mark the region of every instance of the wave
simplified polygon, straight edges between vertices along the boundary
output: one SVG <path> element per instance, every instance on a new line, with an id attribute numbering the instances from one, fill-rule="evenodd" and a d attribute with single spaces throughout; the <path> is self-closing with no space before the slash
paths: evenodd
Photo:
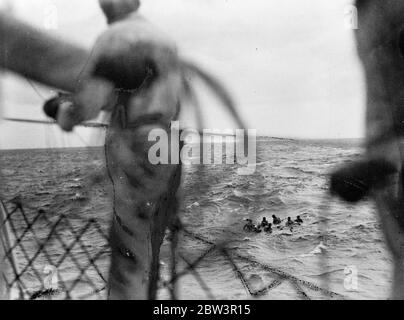
<path id="1" fill-rule="evenodd" d="M 342 268 L 338 268 L 340 269 L 335 269 L 327 271 L 317 274 L 310 274 L 306 276 L 313 277 L 324 277 L 334 273 L 341 272 L 342 272 L 346 269 Z"/>
<path id="2" fill-rule="evenodd" d="M 322 173 L 318 171 L 306 170 L 305 170 L 301 168 L 292 166 L 287 166 L 289 167 L 285 167 L 282 169 L 288 170 L 299 173 L 308 175 L 321 176 L 325 176 L 326 174 L 327 173 Z"/>
<path id="3" fill-rule="evenodd" d="M 300 257 L 309 257 L 317 255 L 321 255 L 321 254 L 325 253 L 328 248 L 321 240 L 320 244 L 319 244 L 311 251 L 309 253 L 300 255 Z"/>

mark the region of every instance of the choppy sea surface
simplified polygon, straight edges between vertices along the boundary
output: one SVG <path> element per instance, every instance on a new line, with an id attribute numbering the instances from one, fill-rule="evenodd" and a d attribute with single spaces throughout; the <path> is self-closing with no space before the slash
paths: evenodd
<path id="1" fill-rule="evenodd" d="M 358 145 L 344 141 L 304 141 L 269 138 L 259 138 L 257 148 L 257 171 L 251 175 L 238 175 L 238 165 L 207 165 L 202 169 L 198 166 L 184 166 L 182 193 L 181 217 L 188 230 L 214 243 L 225 243 L 232 253 L 248 259 L 235 261 L 251 290 L 259 290 L 273 283 L 273 288 L 259 298 L 264 299 L 293 299 L 302 297 L 302 292 L 287 279 L 289 275 L 322 287 L 326 284 L 329 289 L 348 299 L 387 299 L 391 282 L 391 258 L 386 249 L 374 207 L 369 201 L 353 206 L 327 196 L 327 174 L 335 167 L 360 156 L 361 149 Z M 111 214 L 110 184 L 105 177 L 105 160 L 103 148 L 28 150 L 0 150 L 1 183 L 0 190 L 2 199 L 11 199 L 19 194 L 30 219 L 37 215 L 38 209 L 43 208 L 55 222 L 61 213 L 68 216 L 74 228 L 78 230 L 91 218 L 95 219 L 107 233 Z M 245 299 L 251 297 L 230 263 L 219 251 L 213 251 L 196 267 L 197 277 L 192 273 L 180 279 L 179 298 L 198 299 L 209 297 L 200 280 L 210 288 L 209 294 L 221 299 Z M 292 232 L 287 228 L 274 230 L 272 234 L 243 232 L 246 217 L 257 223 L 265 216 L 269 221 L 273 213 L 283 219 L 300 215 L 304 221 L 302 225 L 294 227 Z M 209 244 L 184 236 L 180 238 L 180 255 L 192 262 L 209 248 Z M 94 254 L 101 248 L 108 248 L 106 241 L 93 232 L 85 235 L 85 249 Z M 74 282 L 74 261 L 66 260 L 58 271 L 66 281 Z M 168 279 L 169 242 L 165 241 L 162 248 L 162 280 Z M 52 225 L 49 221 L 37 220 L 38 237 L 45 239 Z M 56 242 L 46 244 L 49 255 L 56 259 L 63 255 L 63 248 Z M 302 285 L 303 292 L 314 298 L 330 298 Z M 29 237 L 24 242 L 31 257 L 38 248 Z M 108 256 L 99 261 L 99 267 L 106 278 L 108 273 Z M 327 218 L 325 236 L 320 233 L 320 215 Z M 28 285 L 35 286 L 35 274 L 28 269 Z M 58 233 L 68 241 L 72 241 L 70 233 L 64 233 L 63 225 Z M 18 233 L 23 232 L 24 221 L 15 221 Z M 288 276 L 282 278 L 270 270 L 280 270 Z M 42 270 L 46 261 L 37 260 L 38 270 Z M 161 290 L 160 298 L 168 297 L 166 290 Z M 73 248 L 79 257 L 81 248 Z M 255 262 L 268 266 L 261 269 Z M 16 256 L 21 258 L 23 253 L 18 252 Z M 99 282 L 93 273 L 89 275 Z M 182 262 L 180 269 L 187 266 Z"/>

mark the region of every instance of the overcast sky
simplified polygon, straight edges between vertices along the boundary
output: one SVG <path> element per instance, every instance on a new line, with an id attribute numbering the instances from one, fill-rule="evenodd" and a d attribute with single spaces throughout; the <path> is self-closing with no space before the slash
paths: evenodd
<path id="1" fill-rule="evenodd" d="M 364 129 L 364 89 L 362 71 L 358 62 L 352 33 L 346 26 L 348 0 L 285 0 L 281 1 L 269 0 L 143 0 L 140 12 L 176 40 L 181 53 L 199 64 L 222 79 L 236 99 L 240 111 L 250 127 L 258 130 L 260 134 L 282 137 L 313 138 L 353 138 L 362 137 Z M 90 48 L 96 38 L 106 27 L 105 20 L 98 6 L 97 0 L 12 0 L 13 13 L 20 18 L 41 28 L 53 25 L 48 13 L 55 8 L 57 15 L 57 29 L 50 31 Z M 69 146 L 97 144 L 102 143 L 102 137 L 98 131 L 81 128 L 76 134 L 62 135 L 56 127 L 7 123 L 3 121 L 0 125 L 0 148 Z M 43 119 L 42 106 L 44 99 L 52 94 L 52 90 L 35 85 L 36 91 L 26 80 L 3 74 L 2 89 L 2 113 L 9 117 L 21 117 L 31 119 Z M 206 128 L 227 128 L 233 126 L 214 101 L 206 97 L 206 93 L 201 89 L 207 121 Z"/>

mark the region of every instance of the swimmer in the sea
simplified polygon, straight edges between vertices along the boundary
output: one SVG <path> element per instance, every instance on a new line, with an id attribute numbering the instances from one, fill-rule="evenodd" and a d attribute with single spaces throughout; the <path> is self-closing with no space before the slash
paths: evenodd
<path id="1" fill-rule="evenodd" d="M 284 224 L 288 227 L 291 226 L 295 223 L 290 219 L 292 218 L 288 217 L 287 222 Z"/>
<path id="2" fill-rule="evenodd" d="M 243 230 L 245 231 L 249 231 L 247 232 L 253 231 L 255 227 L 251 219 L 246 219 L 247 223 L 244 225 Z"/>
<path id="3" fill-rule="evenodd" d="M 256 233 L 261 233 L 262 232 L 261 225 L 257 225 L 259 226 L 254 226 L 253 232 L 254 231 Z"/>
<path id="4" fill-rule="evenodd" d="M 269 223 L 265 226 L 264 231 L 267 233 L 272 233 L 272 225 L 273 224 Z"/>
<path id="5" fill-rule="evenodd" d="M 269 223 L 266 218 L 267 217 L 263 217 L 261 224 L 261 227 L 266 227 Z"/>
<path id="6" fill-rule="evenodd" d="M 303 221 L 300 216 L 299 214 L 296 218 L 295 222 L 299 224 L 303 223 Z"/>
<path id="7" fill-rule="evenodd" d="M 277 215 L 272 215 L 273 220 L 273 224 L 276 225 L 280 224 L 281 223 L 281 219 L 277 217 L 275 216 Z"/>

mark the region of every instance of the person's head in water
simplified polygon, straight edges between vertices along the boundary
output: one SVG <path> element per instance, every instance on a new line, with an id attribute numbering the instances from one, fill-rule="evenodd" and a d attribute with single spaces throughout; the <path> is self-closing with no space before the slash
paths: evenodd
<path id="1" fill-rule="evenodd" d="M 291 217 L 288 217 L 288 221 L 291 221 Z"/>
<path id="2" fill-rule="evenodd" d="M 262 219 L 263 221 L 267 221 L 266 217 L 262 217 L 264 218 Z"/>
<path id="3" fill-rule="evenodd" d="M 267 232 L 272 232 L 272 225 L 273 224 L 269 223 L 265 226 L 264 231 Z"/>

